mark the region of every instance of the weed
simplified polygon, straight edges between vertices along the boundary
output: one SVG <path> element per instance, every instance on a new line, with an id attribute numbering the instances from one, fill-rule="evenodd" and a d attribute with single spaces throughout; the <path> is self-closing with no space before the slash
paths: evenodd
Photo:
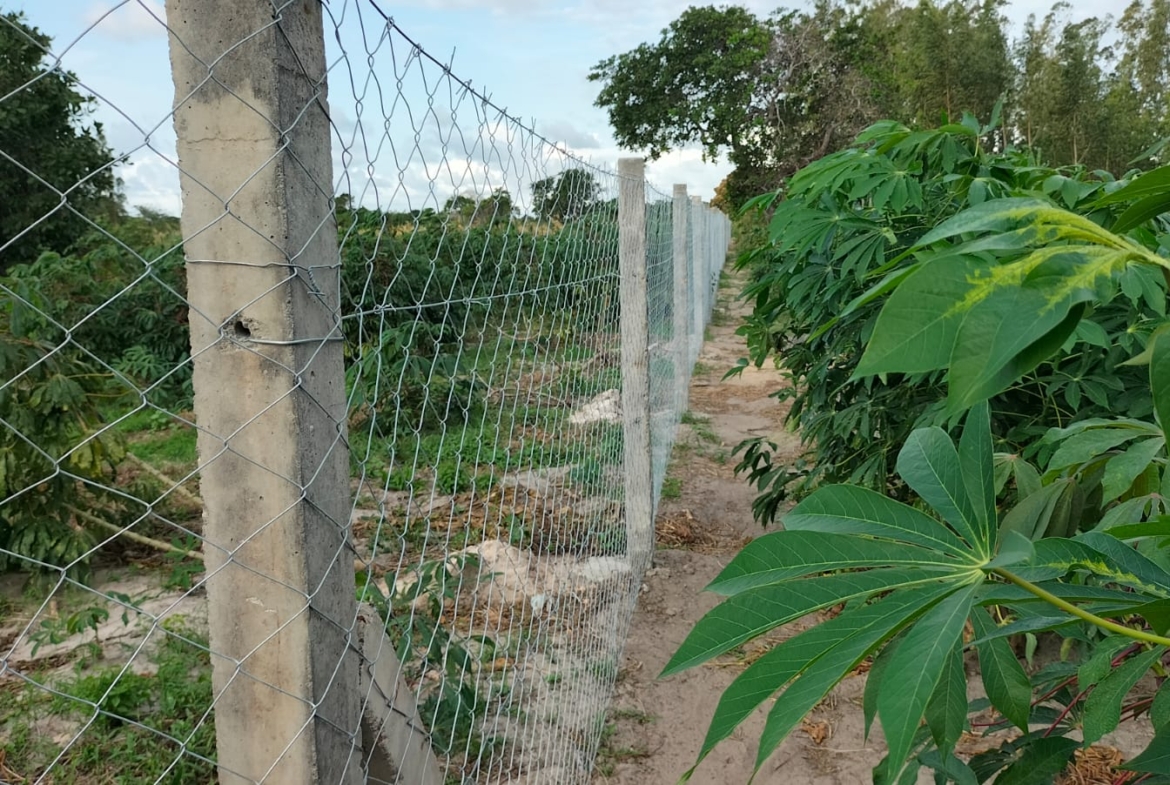
<path id="1" fill-rule="evenodd" d="M 154 675 L 137 674 L 115 666 L 56 682 L 53 696 L 33 682 L 0 710 L 0 755 L 8 769 L 27 779 L 35 779 L 50 771 L 58 782 L 143 782 L 164 781 L 181 785 L 210 782 L 215 778 L 214 726 L 207 708 L 213 704 L 207 641 L 174 618 L 162 625 L 170 632 L 148 656 L 156 666 Z M 65 750 L 32 730 L 46 714 L 86 724 L 84 731 Z"/>
<path id="2" fill-rule="evenodd" d="M 129 452 L 151 466 L 170 465 L 189 465 L 197 463 L 196 434 L 195 429 L 171 427 L 163 430 L 151 432 L 148 436 L 132 441 L 128 446 Z"/>
<path id="3" fill-rule="evenodd" d="M 613 776 L 618 764 L 648 757 L 650 753 L 643 746 L 619 746 L 614 743 L 618 731 L 617 720 L 631 720 L 642 726 L 655 720 L 653 716 L 631 709 L 617 709 L 609 713 L 608 718 L 603 718 L 599 734 L 600 737 L 595 766 L 597 771 L 605 777 Z"/>
<path id="4" fill-rule="evenodd" d="M 662 498 L 669 499 L 677 499 L 681 497 L 682 482 L 680 477 L 668 477 L 664 479 L 661 491 Z"/>
<path id="5" fill-rule="evenodd" d="M 692 375 L 697 377 L 706 375 L 711 373 L 713 369 L 710 365 L 701 361 L 699 361 L 694 364 L 692 371 Z"/>

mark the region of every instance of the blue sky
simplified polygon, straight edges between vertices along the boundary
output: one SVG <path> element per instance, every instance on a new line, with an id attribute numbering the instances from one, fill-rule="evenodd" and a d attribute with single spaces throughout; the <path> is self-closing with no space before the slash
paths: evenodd
<path id="1" fill-rule="evenodd" d="M 692 3 L 661 0 L 374 0 L 415 41 L 511 114 L 534 125 L 539 132 L 600 166 L 613 167 L 620 155 L 603 111 L 592 106 L 598 87 L 585 79 L 592 64 L 658 36 L 661 29 Z M 128 203 L 178 213 L 178 179 L 174 164 L 174 136 L 168 115 L 173 101 L 162 0 L 0 0 L 0 10 L 22 10 L 30 22 L 54 38 L 54 52 L 102 102 L 97 114 L 115 151 L 130 154 L 133 165 L 122 169 Z M 335 170 L 342 189 L 365 193 L 364 202 L 390 206 L 425 207 L 455 192 L 480 193 L 500 185 L 517 194 L 538 176 L 556 172 L 566 161 L 501 122 L 493 112 L 476 117 L 473 101 L 451 102 L 447 85 L 436 96 L 436 113 L 418 119 L 427 105 L 422 80 L 433 86 L 441 71 L 417 60 L 406 69 L 403 93 L 415 114 L 411 122 L 397 109 L 395 131 L 379 145 L 335 144 Z M 348 73 L 363 79 L 368 71 L 364 45 L 375 46 L 381 30 L 367 0 L 329 0 L 327 7 L 340 23 L 343 49 L 331 44 L 331 111 L 344 139 L 354 140 L 358 107 Z M 725 162 L 704 163 L 698 150 L 680 150 L 648 166 L 649 178 L 668 193 L 672 183 L 687 183 L 691 193 L 709 199 L 728 168 Z M 390 48 L 384 41 L 373 55 L 385 106 L 395 98 Z M 371 103 L 374 87 L 367 90 L 361 127 L 370 141 L 381 135 L 383 111 Z M 1007 12 L 1017 24 L 1032 12 L 1044 14 L 1049 0 L 1016 0 Z M 1089 16 L 1096 0 L 1072 0 L 1073 17 Z M 750 0 L 739 3 L 764 16 L 776 3 Z M 400 65 L 409 50 L 397 41 L 393 51 Z M 341 146 L 348 146 L 352 155 L 341 160 Z M 453 123 L 449 111 L 453 103 L 458 111 Z M 327 18 L 327 41 L 334 25 Z M 412 143 L 417 129 L 421 142 Z"/>

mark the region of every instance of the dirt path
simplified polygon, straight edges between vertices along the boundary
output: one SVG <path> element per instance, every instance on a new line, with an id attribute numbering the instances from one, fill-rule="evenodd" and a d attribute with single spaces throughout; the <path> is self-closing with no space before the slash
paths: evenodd
<path id="1" fill-rule="evenodd" d="M 658 545 L 654 568 L 648 573 L 633 624 L 594 780 L 595 785 L 673 785 L 695 759 L 720 694 L 763 647 L 749 644 L 743 653 L 660 681 L 656 676 L 696 622 L 718 599 L 701 591 L 749 539 L 765 532 L 751 517 L 752 488 L 734 475 L 732 449 L 744 439 L 765 435 L 793 457 L 800 453 L 799 440 L 782 425 L 787 406 L 769 396 L 785 383 L 780 373 L 772 368 L 750 369 L 740 377 L 720 382 L 723 373 L 744 355 L 743 339 L 733 333 L 747 307 L 734 298 L 740 282 L 730 278 L 720 290 L 719 308 L 700 357 L 690 392 L 689 412 L 682 426 L 666 486 L 678 496 L 662 500 L 657 521 Z M 757 782 L 789 785 L 866 782 L 883 753 L 880 744 L 862 745 L 860 700 L 863 678 L 848 679 L 768 761 Z M 751 774 L 766 705 L 709 756 L 691 780 L 696 785 L 746 783 Z M 808 625 L 788 627 L 772 642 L 794 634 Z"/>
<path id="2" fill-rule="evenodd" d="M 717 604 L 717 596 L 701 591 L 749 539 L 766 532 L 751 517 L 752 488 L 734 475 L 732 449 L 747 437 L 767 436 L 792 458 L 801 452 L 798 438 L 784 429 L 785 406 L 769 396 L 786 382 L 774 368 L 750 369 L 740 377 L 720 382 L 723 373 L 744 354 L 743 339 L 733 333 L 747 307 L 734 299 L 740 283 L 732 278 L 720 291 L 719 306 L 690 389 L 689 413 L 684 417 L 657 520 L 658 550 L 640 597 L 595 771 L 593 785 L 672 785 L 696 759 L 719 696 L 738 674 L 767 648 L 817 622 L 817 616 L 780 629 L 765 642 L 751 642 L 738 653 L 663 680 L 656 677 L 700 617 Z M 755 781 L 759 785 L 861 785 L 872 781 L 872 769 L 885 754 L 880 726 L 865 741 L 861 705 L 866 676 L 859 672 L 845 679 L 765 763 Z M 691 781 L 695 785 L 740 785 L 750 779 L 768 702 L 700 765 Z M 1141 751 L 1153 736 L 1147 722 L 1128 722 L 1102 740 L 1128 757 Z M 965 735 L 959 750 L 971 753 L 999 745 L 999 741 Z M 1111 782 L 1080 771 L 1057 781 L 1082 784 Z M 969 660 L 969 697 L 982 695 L 979 678 Z M 933 777 L 924 769 L 918 783 L 933 783 Z"/>

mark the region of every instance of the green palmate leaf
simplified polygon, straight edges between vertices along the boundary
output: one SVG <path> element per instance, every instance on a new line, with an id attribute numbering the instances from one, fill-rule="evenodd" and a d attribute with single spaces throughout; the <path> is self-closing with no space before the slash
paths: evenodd
<path id="1" fill-rule="evenodd" d="M 1150 384 L 1154 402 L 1154 406 L 1159 422 L 1164 430 L 1170 427 L 1170 339 L 1163 333 L 1152 338 L 1149 346 L 1151 350 L 1150 365 Z"/>
<path id="2" fill-rule="evenodd" d="M 994 264 L 973 258 L 952 256 L 932 260 L 905 278 L 883 306 L 870 340 L 854 375 L 858 377 L 888 372 L 921 373 L 943 368 L 949 363 L 964 311 L 957 307 L 971 292 L 973 279 L 980 275 L 986 275 Z"/>
<path id="3" fill-rule="evenodd" d="M 926 247 L 939 241 L 960 235 L 993 232 L 1007 233 L 1021 230 L 1021 226 L 1043 227 L 1049 230 L 1045 236 L 1048 241 L 1090 239 L 1107 245 L 1120 241 L 1117 237 L 1086 218 L 1059 208 L 1046 200 L 1031 198 L 1006 198 L 989 201 L 965 211 L 943 222 L 919 240 L 918 247 Z"/>
<path id="4" fill-rule="evenodd" d="M 1170 516 L 1159 516 L 1158 518 L 1147 522 L 1116 524 L 1099 530 L 1103 531 L 1120 540 L 1127 540 L 1151 537 L 1158 537 L 1170 535 Z M 1137 502 L 1142 500 L 1130 500 Z"/>
<path id="5" fill-rule="evenodd" d="M 760 537 L 745 546 L 708 586 L 707 590 L 726 595 L 733 595 L 746 590 L 795 578 L 832 570 L 870 566 L 916 566 L 937 568 L 946 573 L 965 565 L 942 554 L 914 546 L 896 542 L 865 539 L 850 535 L 805 531 L 778 531 Z"/>
<path id="6" fill-rule="evenodd" d="M 1026 731 L 1030 714 L 1032 693 L 1030 681 L 1005 639 L 986 639 L 997 628 L 987 613 L 976 611 L 970 617 L 977 636 L 986 641 L 976 646 L 985 690 L 993 706 L 1009 721 L 1022 730 Z"/>
<path id="7" fill-rule="evenodd" d="M 887 742 L 893 770 L 900 770 L 902 762 L 908 757 L 914 735 L 924 714 L 927 703 L 937 687 L 950 656 L 959 642 L 979 585 L 970 585 L 943 600 L 925 614 L 907 634 L 889 667 L 901 677 L 879 693 L 878 709 Z"/>
<path id="8" fill-rule="evenodd" d="M 907 440 L 898 456 L 896 466 L 898 473 L 906 483 L 940 514 L 972 547 L 985 556 L 989 555 L 989 542 L 980 535 L 983 530 L 969 497 L 958 454 L 952 441 L 940 427 L 916 429 Z"/>
<path id="9" fill-rule="evenodd" d="M 1154 663 L 1160 659 L 1167 647 L 1156 647 L 1128 660 L 1105 677 L 1095 688 L 1089 696 L 1085 705 L 1083 724 L 1084 740 L 1086 744 L 1092 744 L 1116 728 L 1119 723 L 1124 698 Z"/>
<path id="10" fill-rule="evenodd" d="M 935 782 L 944 785 L 948 783 L 955 783 L 955 785 L 978 785 L 978 779 L 967 763 L 956 757 L 953 752 L 943 755 L 935 748 L 925 752 L 919 756 L 919 761 L 925 766 L 936 772 Z"/>
<path id="11" fill-rule="evenodd" d="M 1123 202 L 1131 202 L 1140 200 L 1148 197 L 1170 193 L 1170 166 L 1163 166 L 1150 171 L 1139 176 L 1126 185 L 1096 201 L 1096 205 L 1101 206 Z"/>
<path id="12" fill-rule="evenodd" d="M 1146 431 L 1125 427 L 1115 428 L 1096 428 L 1077 433 L 1063 440 L 1060 446 L 1048 462 L 1049 469 L 1058 469 L 1081 464 L 1098 457 L 1105 452 L 1133 439 L 1146 435 Z M 1051 433 L 1045 440 L 1052 438 Z"/>
<path id="13" fill-rule="evenodd" d="M 1127 208 L 1117 220 L 1112 228 L 1114 232 L 1123 233 L 1170 211 L 1170 193 L 1162 193 L 1149 196 L 1138 201 Z"/>
<path id="14" fill-rule="evenodd" d="M 1062 576 L 1073 570 L 1082 569 L 1116 583 L 1123 584 L 1162 597 L 1170 596 L 1170 589 L 1167 585 L 1166 572 L 1135 551 L 1109 535 L 1091 532 L 1080 536 L 1077 540 L 1043 539 L 1035 543 L 1035 555 L 1030 565 L 1013 567 L 1013 573 L 1030 582 L 1045 581 Z"/>
<path id="15" fill-rule="evenodd" d="M 702 663 L 778 626 L 802 617 L 817 610 L 871 595 L 875 593 L 939 580 L 938 574 L 914 568 L 894 568 L 855 572 L 796 580 L 754 588 L 730 597 L 703 617 L 696 625 L 665 667 L 661 675 L 667 676 Z"/>
<path id="16" fill-rule="evenodd" d="M 1141 604 L 1133 608 L 1132 612 L 1144 618 L 1154 633 L 1158 635 L 1165 635 L 1170 628 L 1170 600 L 1163 599 Z"/>
<path id="17" fill-rule="evenodd" d="M 864 736 L 867 740 L 877 711 L 877 699 L 880 691 L 880 687 L 888 666 L 904 635 L 904 634 L 894 638 L 875 656 L 866 680 L 863 698 Z"/>
<path id="18" fill-rule="evenodd" d="M 868 489 L 845 485 L 833 485 L 816 490 L 783 518 L 786 530 L 813 531 L 860 535 L 895 540 L 947 552 L 961 558 L 971 559 L 972 552 L 964 542 L 943 524 L 920 511 Z"/>
<path id="19" fill-rule="evenodd" d="M 699 764 L 719 742 L 728 737 L 759 705 L 789 682 L 809 669 L 819 659 L 840 647 L 856 660 L 842 673 L 842 677 L 874 648 L 897 633 L 925 609 L 960 587 L 951 581 L 937 585 L 896 592 L 874 603 L 851 609 L 778 645 L 743 671 L 722 694 L 695 766 Z M 683 778 L 688 780 L 693 772 L 693 767 Z"/>
<path id="20" fill-rule="evenodd" d="M 1018 318 L 1011 317 L 1031 305 L 1044 307 L 1032 298 L 1025 296 L 1009 296 L 990 300 L 971 311 L 961 325 L 950 367 L 947 407 L 949 412 L 957 413 L 1006 389 L 1014 382 L 1034 369 L 1062 346 L 1075 329 L 1085 310 L 1083 303 L 1060 303 L 1043 312 L 1023 330 L 1018 327 Z"/>
<path id="21" fill-rule="evenodd" d="M 1142 753 L 1120 767 L 1127 770 L 1170 776 L 1170 728 L 1164 726 L 1158 726 L 1153 740 Z"/>
<path id="22" fill-rule="evenodd" d="M 1018 535 L 1028 540 L 1038 540 L 1047 529 L 1054 509 L 1061 495 L 1066 492 L 1071 481 L 1063 481 L 1046 486 L 1021 501 L 1005 515 L 1000 527 L 1001 535 L 1005 537 L 1010 534 Z"/>
<path id="23" fill-rule="evenodd" d="M 1157 733 L 1165 731 L 1170 723 L 1170 680 L 1165 680 L 1159 688 L 1149 709 L 1149 718 Z"/>
<path id="24" fill-rule="evenodd" d="M 967 724 L 968 703 L 966 688 L 967 683 L 962 654 L 962 644 L 955 646 L 945 662 L 943 671 L 937 685 L 926 706 L 925 717 L 933 738 L 939 749 L 946 753 L 951 751 L 965 729 Z"/>
<path id="25" fill-rule="evenodd" d="M 1054 737 L 1031 739 L 1018 759 L 1001 773 L 995 780 L 996 785 L 1049 785 L 1055 775 L 1065 769 L 1079 743 L 1066 737 Z"/>
<path id="26" fill-rule="evenodd" d="M 967 488 L 967 494 L 975 516 L 981 528 L 981 539 L 988 544 L 988 549 L 993 552 L 997 534 L 996 519 L 996 497 L 994 473 L 993 443 L 990 428 L 990 408 L 985 404 L 981 404 L 969 411 L 961 436 L 958 450 L 961 472 Z"/>
<path id="27" fill-rule="evenodd" d="M 875 627 L 860 632 L 819 658 L 780 694 L 769 713 L 761 737 L 756 763 L 757 770 L 808 712 L 821 702 L 833 687 L 854 669 L 876 644 L 892 635 L 893 631 L 882 631 Z M 943 600 L 924 615 L 920 623 L 927 624 L 930 617 L 936 614 L 939 608 L 953 603 L 955 597 L 970 597 L 976 587 L 972 586 L 965 590 L 961 589 Z M 899 646 L 899 651 L 904 653 L 912 642 L 917 626 L 908 631 L 904 642 L 907 646 Z M 897 669 L 898 657 L 896 654 L 891 667 Z M 918 726 L 917 720 L 910 730 L 911 737 Z M 883 698 L 879 694 L 879 713 Z M 921 720 L 922 712 L 921 707 L 917 716 Z"/>
<path id="28" fill-rule="evenodd" d="M 1162 597 L 1170 595 L 1170 572 L 1112 536 L 1098 532 L 1088 532 L 1077 537 L 1076 542 L 1091 548 L 1097 553 L 1105 555 L 1112 563 L 1118 566 L 1124 571 L 1137 577 L 1150 588 L 1145 589 Z"/>
<path id="29" fill-rule="evenodd" d="M 1121 636 L 1112 636 L 1100 642 L 1094 647 L 1092 656 L 1079 667 L 1077 673 L 1077 682 L 1079 690 L 1084 690 L 1105 678 L 1113 669 L 1112 664 L 1113 660 L 1121 651 L 1134 643 L 1131 639 Z"/>
<path id="30" fill-rule="evenodd" d="M 1103 502 L 1108 502 L 1117 498 L 1130 489 L 1137 477 L 1144 472 L 1165 445 L 1165 437 L 1158 437 L 1143 440 L 1131 446 L 1122 454 L 1112 457 L 1106 464 L 1102 482 L 1103 492 Z"/>

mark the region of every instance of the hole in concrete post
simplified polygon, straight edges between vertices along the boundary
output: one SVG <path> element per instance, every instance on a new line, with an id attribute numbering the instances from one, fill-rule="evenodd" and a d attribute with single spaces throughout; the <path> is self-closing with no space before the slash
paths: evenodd
<path id="1" fill-rule="evenodd" d="M 233 327 L 235 336 L 240 339 L 247 339 L 251 338 L 252 333 L 247 323 L 244 319 L 240 318 L 235 321 Z"/>

